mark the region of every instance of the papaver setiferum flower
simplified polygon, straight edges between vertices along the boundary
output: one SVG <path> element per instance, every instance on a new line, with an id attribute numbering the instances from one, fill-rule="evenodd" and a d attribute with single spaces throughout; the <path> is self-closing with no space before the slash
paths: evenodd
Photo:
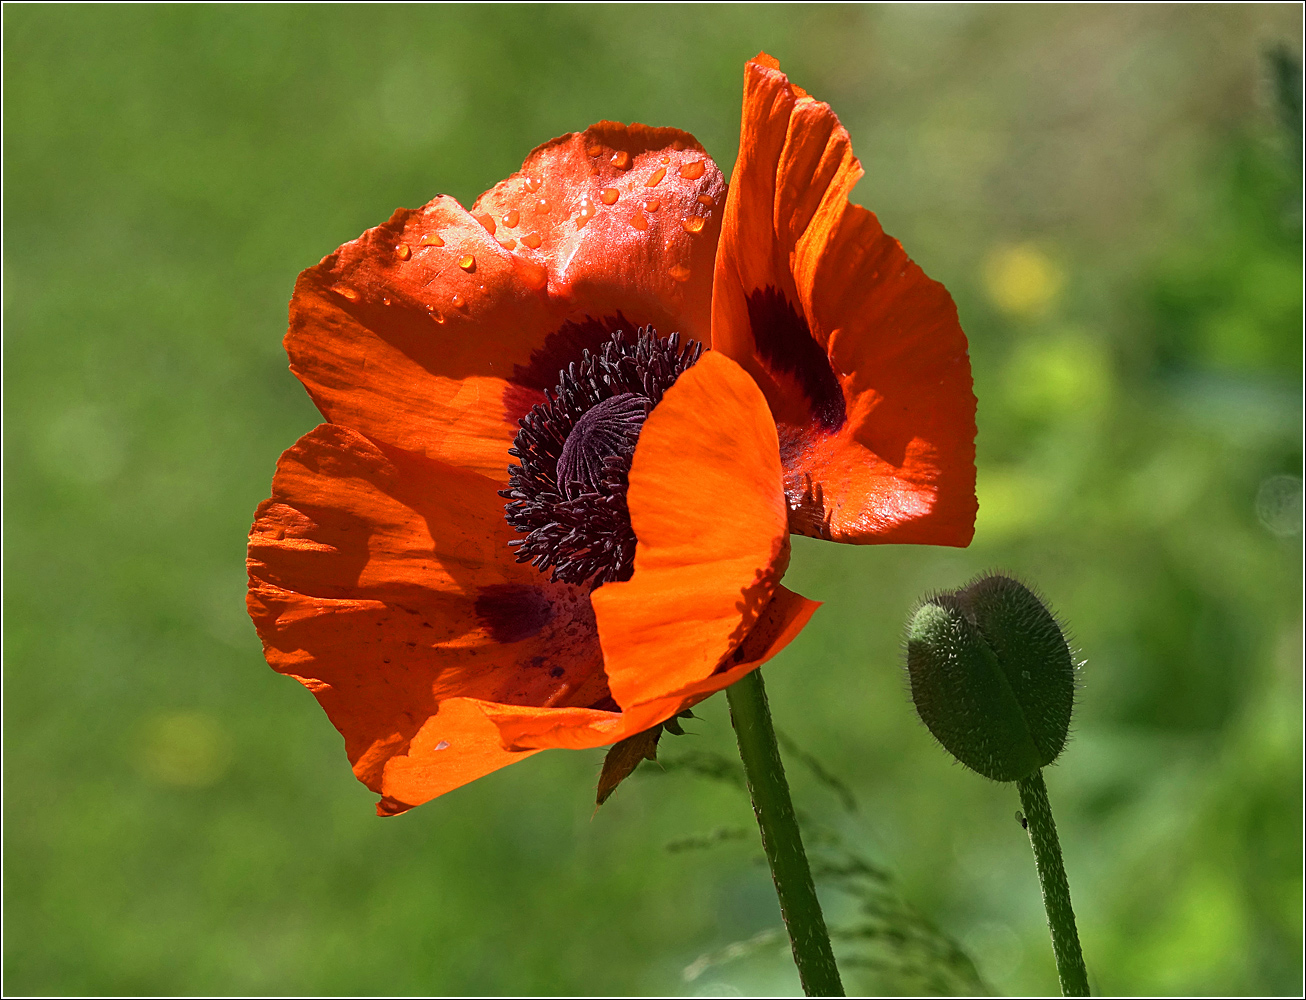
<path id="1" fill-rule="evenodd" d="M 732 190 L 694 137 L 676 130 L 605 122 L 547 143 L 467 210 L 446 195 L 395 215 L 300 274 L 285 342 L 291 365 L 326 419 L 283 455 L 250 534 L 248 604 L 270 664 L 310 688 L 342 735 L 357 777 L 381 796 L 377 811 L 393 815 L 542 749 L 600 747 L 648 730 L 733 682 L 777 653 L 802 629 L 818 605 L 782 587 L 791 529 L 843 540 L 966 544 L 973 519 L 973 401 L 964 339 L 951 302 L 846 195 L 859 170 L 835 116 L 761 61 L 749 65 L 740 161 Z"/>

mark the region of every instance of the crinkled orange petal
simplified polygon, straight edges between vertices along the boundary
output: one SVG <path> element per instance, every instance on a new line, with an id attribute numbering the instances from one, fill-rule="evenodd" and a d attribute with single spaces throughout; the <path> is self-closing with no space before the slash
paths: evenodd
<path id="1" fill-rule="evenodd" d="M 761 385 L 778 425 L 792 530 L 848 542 L 910 542 L 967 545 L 973 534 L 975 512 L 975 404 L 966 342 L 952 300 L 942 285 L 929 279 L 883 231 L 872 213 L 846 199 L 863 172 L 846 132 L 830 108 L 789 83 L 774 59 L 762 54 L 746 67 L 740 149 L 727 200 L 713 292 L 713 347 L 738 361 Z"/>
<path id="2" fill-rule="evenodd" d="M 446 195 L 417 210 L 397 210 L 388 222 L 367 232 L 299 275 L 285 343 L 294 370 L 328 421 L 352 427 L 374 440 L 503 481 L 518 418 L 556 382 L 559 369 L 605 340 L 612 328 L 648 325 L 705 341 L 709 335 L 712 273 L 724 191 L 721 174 L 692 137 L 682 131 L 605 123 L 548 142 L 531 154 L 522 170 L 483 195 L 469 212 Z M 628 224 L 635 210 L 649 218 L 643 230 Z M 635 207 L 652 199 L 660 203 L 654 214 Z M 619 152 L 630 164 L 624 171 L 611 161 Z M 621 195 L 610 205 L 602 197 L 610 188 Z M 658 170 L 666 171 L 657 186 L 645 186 Z"/>
<path id="3" fill-rule="evenodd" d="M 504 746 L 522 750 L 558 747 L 581 749 L 606 745 L 642 731 L 689 708 L 771 659 L 789 644 L 805 626 L 820 605 L 779 585 L 767 606 L 753 626 L 744 642 L 710 675 L 687 686 L 632 707 L 615 719 L 608 713 L 579 708 L 544 711 L 525 707 L 480 703 L 484 713 L 498 725 Z"/>
<path id="4" fill-rule="evenodd" d="M 621 313 L 642 323 L 652 323 L 664 336 L 674 331 L 705 343 L 710 338 L 712 277 L 727 185 L 719 170 L 693 136 L 680 130 L 604 121 L 582 132 L 568 134 L 538 147 L 526 159 L 521 170 L 479 197 L 472 212 L 487 215 L 501 224 L 513 211 L 517 213 L 516 233 L 539 236 L 539 247 L 520 249 L 521 255 L 548 268 L 550 295 L 581 304 L 592 317 Z M 643 227 L 630 224 L 633 219 L 644 219 Z"/>
<path id="5" fill-rule="evenodd" d="M 352 429 L 325 423 L 309 433 L 280 458 L 270 499 L 260 505 L 249 540 L 250 610 L 270 665 L 309 687 L 345 738 L 347 753 L 360 780 L 383 796 L 383 812 L 412 806 L 521 757 L 503 749 L 496 730 L 481 711 L 445 707 L 460 698 L 534 706 L 611 705 L 592 608 L 585 589 L 552 582 L 532 566 L 515 563 L 507 543 L 515 534 L 502 518 L 503 503 L 489 479 L 421 456 L 382 449 Z"/>

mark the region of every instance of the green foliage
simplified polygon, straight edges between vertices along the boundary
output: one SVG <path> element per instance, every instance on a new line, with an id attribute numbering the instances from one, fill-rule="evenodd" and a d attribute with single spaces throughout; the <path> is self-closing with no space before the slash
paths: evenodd
<path id="1" fill-rule="evenodd" d="M 901 897 L 887 869 L 873 864 L 848 843 L 849 835 L 813 819 L 809 812 L 798 810 L 815 882 L 826 889 L 824 906 L 829 907 L 830 889 L 839 892 L 853 907 L 840 907 L 841 917 L 826 917 L 846 989 L 853 995 L 987 995 L 991 993 L 962 947 Z M 683 970 L 683 978 L 691 984 L 711 969 L 765 952 L 788 951 L 789 943 L 783 927 L 765 928 L 746 940 L 734 941 L 696 958 Z M 853 792 L 813 755 L 802 750 L 791 737 L 778 734 L 791 768 L 795 761 L 807 770 L 819 786 L 832 794 L 843 812 L 856 817 L 860 810 Z M 662 762 L 669 773 L 681 772 L 746 791 L 741 766 L 722 757 L 705 766 L 704 755 L 696 754 Z M 719 828 L 706 835 L 676 840 L 665 846 L 671 852 L 708 848 L 731 842 L 742 842 L 751 848 L 758 866 L 765 866 L 753 828 Z M 645 764 L 640 773 L 656 773 L 657 764 Z"/>

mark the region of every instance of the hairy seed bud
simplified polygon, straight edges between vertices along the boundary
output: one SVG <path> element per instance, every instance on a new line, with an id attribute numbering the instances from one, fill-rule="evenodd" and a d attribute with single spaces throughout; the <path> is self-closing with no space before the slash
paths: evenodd
<path id="1" fill-rule="evenodd" d="M 1008 577 L 986 574 L 957 591 L 940 593 L 927 598 L 914 614 L 908 628 L 907 661 L 913 699 L 919 715 L 934 736 L 959 761 L 986 777 L 1000 781 L 1016 781 L 1051 763 L 1064 748 L 1073 706 L 1075 671 L 1071 652 L 1055 617 L 1027 587 Z"/>

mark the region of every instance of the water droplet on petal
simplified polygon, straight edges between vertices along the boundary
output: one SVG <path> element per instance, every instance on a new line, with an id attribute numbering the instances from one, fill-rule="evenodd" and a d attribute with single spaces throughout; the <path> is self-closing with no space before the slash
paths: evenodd
<path id="1" fill-rule="evenodd" d="M 541 181 L 533 176 L 527 176 L 525 182 L 525 186 L 528 191 L 533 193 L 537 191 L 541 185 Z"/>
<path id="2" fill-rule="evenodd" d="M 629 168 L 631 161 L 629 153 L 623 150 L 615 153 L 611 160 L 612 164 L 618 169 L 625 170 Z"/>
<path id="3" fill-rule="evenodd" d="M 602 202 L 606 205 L 611 205 L 617 202 L 619 198 L 619 192 L 617 188 L 610 187 L 603 190 L 600 194 Z"/>
<path id="4" fill-rule="evenodd" d="M 459 261 L 459 267 L 470 273 L 475 270 L 475 257 L 471 254 L 465 254 Z"/>
<path id="5" fill-rule="evenodd" d="M 341 285 L 336 285 L 331 288 L 332 291 L 351 302 L 355 302 L 359 301 L 359 294 L 351 288 Z"/>
<path id="6" fill-rule="evenodd" d="M 490 214 L 486 213 L 484 214 L 477 214 L 473 216 L 492 236 L 496 230 L 496 225 L 494 220 Z"/>
<path id="7" fill-rule="evenodd" d="M 442 324 L 445 322 L 445 318 L 441 312 L 435 310 L 434 307 L 428 306 L 428 312 L 433 320 L 438 324 Z"/>
<path id="8" fill-rule="evenodd" d="M 445 740 L 441 740 L 434 749 L 438 751 L 447 749 L 451 745 L 449 741 Z"/>
<path id="9" fill-rule="evenodd" d="M 663 164 L 668 164 L 670 161 L 670 157 L 664 154 L 660 158 L 660 162 Z"/>
<path id="10" fill-rule="evenodd" d="M 704 194 L 698 196 L 697 200 L 699 203 L 708 207 L 713 207 L 715 204 L 714 199 L 709 195 Z"/>
<path id="11" fill-rule="evenodd" d="M 666 167 L 660 167 L 645 181 L 645 186 L 650 187 L 657 186 L 666 174 Z"/>
<path id="12" fill-rule="evenodd" d="M 600 155 L 602 152 L 602 146 L 597 143 L 593 143 L 588 148 L 587 152 L 592 157 Z"/>
<path id="13" fill-rule="evenodd" d="M 593 201 L 587 197 L 582 199 L 579 206 L 579 210 L 576 220 L 577 229 L 583 228 L 597 213 L 597 209 Z"/>
<path id="14" fill-rule="evenodd" d="M 440 247 L 444 245 L 443 239 L 438 234 L 428 234 L 423 236 L 420 242 L 422 246 Z"/>
<path id="15" fill-rule="evenodd" d="M 704 161 L 693 161 L 682 164 L 679 170 L 680 177 L 691 180 L 701 178 L 705 170 Z"/>
<path id="16" fill-rule="evenodd" d="M 505 249 L 510 251 L 514 249 L 517 243 L 516 239 L 508 238 L 500 241 L 500 245 Z"/>
<path id="17" fill-rule="evenodd" d="M 520 216 L 518 210 L 513 209 L 504 215 L 503 220 L 503 224 L 509 228 L 513 228 L 517 226 L 519 221 Z"/>
<path id="18" fill-rule="evenodd" d="M 674 265 L 668 269 L 670 276 L 677 281 L 682 282 L 687 281 L 690 276 L 690 269 L 681 265 Z"/>
<path id="19" fill-rule="evenodd" d="M 637 212 L 631 216 L 629 221 L 631 226 L 637 230 L 642 231 L 647 230 L 648 226 L 647 220 L 643 214 Z"/>
<path id="20" fill-rule="evenodd" d="M 644 209 L 649 212 L 657 212 L 660 208 L 660 201 L 656 199 L 650 199 L 644 203 Z"/>
<path id="21" fill-rule="evenodd" d="M 396 246 L 395 251 L 400 260 L 408 260 L 411 255 L 411 249 L 407 243 L 401 243 Z"/>
<path id="22" fill-rule="evenodd" d="M 382 301 L 384 306 L 387 306 L 391 305 L 391 299 L 387 296 L 383 296 Z"/>
<path id="23" fill-rule="evenodd" d="M 465 305 L 465 299 L 460 293 L 454 293 L 451 298 L 451 302 L 454 307 L 460 309 Z"/>
<path id="24" fill-rule="evenodd" d="M 699 232 L 703 229 L 705 221 L 702 217 L 692 216 L 685 219 L 683 223 L 684 229 L 690 233 L 695 233 Z"/>
<path id="25" fill-rule="evenodd" d="M 551 204 L 547 199 L 541 198 L 536 203 L 535 207 L 537 212 L 543 214 L 549 213 L 551 209 Z"/>
<path id="26" fill-rule="evenodd" d="M 522 237 L 522 243 L 529 248 L 536 249 L 542 244 L 542 238 L 538 233 L 533 232 Z"/>

